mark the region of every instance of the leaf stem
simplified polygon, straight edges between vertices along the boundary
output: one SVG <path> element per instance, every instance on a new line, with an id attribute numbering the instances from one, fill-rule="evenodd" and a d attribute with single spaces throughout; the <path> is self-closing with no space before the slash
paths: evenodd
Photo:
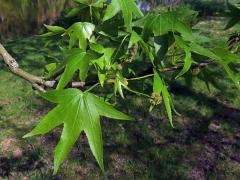
<path id="1" fill-rule="evenodd" d="M 134 78 L 126 79 L 129 81 L 139 80 L 142 79 L 154 76 L 154 74 L 149 74 L 147 75 L 146 75 Z"/>
<path id="2" fill-rule="evenodd" d="M 116 55 L 115 53 L 114 60 L 116 58 L 120 50 L 120 49 L 128 36 L 130 35 L 128 34 L 126 35 L 125 36 L 122 40 L 120 45 L 117 50 Z"/>
<path id="3" fill-rule="evenodd" d="M 93 24 L 93 17 L 92 6 L 90 6 L 90 11 L 91 21 Z"/>
<path id="4" fill-rule="evenodd" d="M 92 90 L 99 85 L 101 84 L 99 83 L 97 83 L 95 84 L 89 88 L 85 91 L 84 90 L 84 94 L 86 92 L 88 92 Z"/>
<path id="5" fill-rule="evenodd" d="M 152 97 L 148 95 L 144 93 L 143 93 L 133 90 L 126 86 L 124 86 L 127 91 L 128 89 L 128 91 L 133 93 L 139 95 L 149 98 L 150 98 Z"/>

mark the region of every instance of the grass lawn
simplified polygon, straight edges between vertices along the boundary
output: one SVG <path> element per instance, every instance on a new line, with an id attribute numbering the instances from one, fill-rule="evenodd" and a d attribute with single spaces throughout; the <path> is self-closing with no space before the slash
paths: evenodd
<path id="1" fill-rule="evenodd" d="M 240 175 L 240 98 L 239 93 L 229 79 L 225 78 L 225 73 L 217 67 L 213 68 L 218 74 L 215 78 L 224 91 L 222 92 L 212 87 L 210 93 L 207 89 L 205 83 L 196 78 L 193 82 L 193 88 L 186 87 L 183 78 L 171 85 L 171 91 L 174 95 L 174 103 L 181 116 L 174 116 L 175 129 L 171 128 L 166 117 L 159 108 L 149 113 L 147 100 L 127 93 L 127 101 L 119 100 L 118 108 L 135 117 L 134 122 L 127 122 L 103 119 L 102 124 L 104 143 L 104 155 L 106 172 L 101 172 L 91 153 L 85 135 L 81 137 L 60 170 L 57 176 L 53 177 L 52 172 L 53 158 L 52 153 L 61 133 L 61 127 L 46 135 L 22 140 L 23 135 L 30 131 L 51 107 L 48 103 L 37 96 L 32 90 L 29 84 L 5 71 L 4 66 L 0 63 L 0 179 L 7 179 L 11 177 L 15 179 L 122 179 L 185 179 L 189 178 L 196 179 L 237 179 Z M 10 53 L 16 58 L 24 69 L 35 74 L 41 75 L 43 73 L 40 69 L 46 62 L 45 54 L 59 56 L 54 45 L 49 48 L 44 47 L 45 41 L 34 37 L 6 42 L 5 44 Z M 225 41 L 219 38 L 224 34 L 219 29 L 224 26 L 220 20 L 202 21 L 199 26 L 204 29 L 202 33 L 212 37 L 216 41 Z"/>

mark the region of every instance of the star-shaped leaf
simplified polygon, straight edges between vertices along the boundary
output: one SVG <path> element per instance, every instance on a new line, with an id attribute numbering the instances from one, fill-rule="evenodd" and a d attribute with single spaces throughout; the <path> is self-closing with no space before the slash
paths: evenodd
<path id="1" fill-rule="evenodd" d="M 85 66 L 87 62 L 89 64 L 89 59 L 85 58 L 86 56 L 86 52 L 85 52 L 80 49 L 72 49 L 70 54 L 67 58 L 67 64 L 65 69 L 62 75 L 61 76 L 60 80 L 58 84 L 57 89 L 63 89 L 68 83 L 72 78 L 75 72 L 79 69 L 80 70 L 80 74 L 83 70 L 85 71 L 86 66 Z M 84 62 L 85 60 L 86 62 Z"/>
<path id="2" fill-rule="evenodd" d="M 107 69 L 110 69 L 112 64 L 112 57 L 116 49 L 114 48 L 104 48 L 102 45 L 98 44 L 91 44 L 90 46 L 92 50 L 93 50 L 98 53 L 102 54 L 102 56 L 98 58 L 91 62 L 94 64 L 95 64 L 98 70 L 98 75 L 99 81 L 101 85 L 102 86 L 103 86 L 106 79 L 107 73 Z"/>
<path id="3" fill-rule="evenodd" d="M 143 15 L 143 14 L 140 9 L 139 9 L 134 1 L 135 0 L 111 0 L 110 6 L 109 4 L 108 7 L 107 7 L 105 15 L 103 19 L 105 21 L 110 19 L 116 15 L 119 11 L 122 11 L 125 24 L 130 31 L 131 29 L 131 25 L 132 19 L 142 17 Z"/>
<path id="4" fill-rule="evenodd" d="M 83 50 L 79 49 L 75 48 L 77 49 L 72 49 L 65 52 L 66 58 L 66 66 L 64 71 L 61 77 L 57 87 L 58 90 L 62 89 L 70 82 L 74 75 L 74 74 L 78 69 L 79 71 L 79 79 L 84 82 L 86 79 L 88 75 L 89 66 L 91 61 L 98 58 L 99 57 L 94 55 L 96 54 L 91 53 L 91 51 L 84 52 Z"/>
<path id="5" fill-rule="evenodd" d="M 193 38 L 192 35 L 191 29 L 183 22 L 179 19 L 178 18 L 174 12 L 168 13 L 170 12 L 164 13 L 150 13 L 148 14 L 143 18 L 133 23 L 134 26 L 140 26 L 144 28 L 144 34 L 145 38 L 144 39 L 149 36 L 153 33 L 155 37 L 156 36 L 160 36 L 168 33 L 169 32 L 178 32 L 182 34 L 183 36 L 188 38 L 191 39 Z"/>
<path id="6" fill-rule="evenodd" d="M 87 40 L 91 40 L 90 39 L 96 26 L 91 23 L 87 22 L 76 22 L 78 23 L 74 23 L 71 27 L 68 28 L 64 34 L 64 35 L 68 34 L 70 38 L 69 43 L 69 47 L 72 48 L 75 44 L 78 39 L 79 42 L 79 48 L 83 49 L 85 51 L 87 47 Z"/>
<path id="7" fill-rule="evenodd" d="M 239 8 L 228 2 L 227 1 L 228 8 L 230 12 L 227 13 L 227 14 L 229 17 L 230 18 L 226 26 L 225 25 L 225 29 L 228 29 L 234 26 L 238 23 L 240 22 L 240 17 L 239 19 L 240 13 L 240 8 Z"/>
<path id="8" fill-rule="evenodd" d="M 95 95 L 91 93 L 87 92 L 83 92 L 77 89 L 67 89 L 63 90 L 57 90 L 51 91 L 47 93 L 42 93 L 41 96 L 51 102 L 58 104 L 53 110 L 49 112 L 31 132 L 23 137 L 28 137 L 41 134 L 45 134 L 47 133 L 59 125 L 63 124 L 63 129 L 61 137 L 59 142 L 55 149 L 54 156 L 54 174 L 56 174 L 61 164 L 67 156 L 82 132 L 84 132 L 88 139 L 91 150 L 99 165 L 102 170 L 104 170 L 103 157 L 103 146 L 101 129 L 100 120 L 100 116 L 103 116 L 111 118 L 118 119 L 130 120 L 132 118 L 118 111 Z"/>

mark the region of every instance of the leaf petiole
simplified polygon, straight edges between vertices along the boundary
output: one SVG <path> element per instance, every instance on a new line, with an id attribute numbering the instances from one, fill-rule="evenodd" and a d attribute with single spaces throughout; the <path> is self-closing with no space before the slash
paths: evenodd
<path id="1" fill-rule="evenodd" d="M 138 77 L 127 79 L 129 81 L 139 80 L 142 79 L 154 76 L 154 74 L 149 74 L 147 75 Z"/>
<path id="2" fill-rule="evenodd" d="M 124 88 L 130 92 L 131 92 L 140 96 L 144 96 L 145 97 L 150 98 L 152 97 L 147 94 L 143 93 L 133 90 L 128 87 L 123 85 Z"/>
<path id="3" fill-rule="evenodd" d="M 100 85 L 100 83 L 96 83 L 96 84 L 92 86 L 88 89 L 85 91 L 84 92 L 84 93 L 89 92 L 99 85 Z"/>

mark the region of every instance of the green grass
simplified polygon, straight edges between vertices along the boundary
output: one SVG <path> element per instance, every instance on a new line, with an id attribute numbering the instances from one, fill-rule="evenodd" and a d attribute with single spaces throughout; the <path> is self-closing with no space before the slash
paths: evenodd
<path id="1" fill-rule="evenodd" d="M 166 116 L 161 112 L 161 107 L 155 108 L 152 114 L 148 112 L 149 107 L 148 100 L 128 94 L 125 101 L 118 98 L 118 108 L 131 115 L 136 119 L 132 122 L 126 122 L 103 119 L 102 124 L 104 143 L 104 155 L 106 172 L 101 172 L 91 153 L 85 136 L 81 136 L 68 158 L 63 165 L 57 177 L 52 177 L 52 164 L 53 160 L 52 153 L 60 135 L 61 127 L 44 136 L 22 139 L 23 135 L 36 125 L 43 115 L 47 113 L 51 106 L 36 95 L 29 84 L 6 71 L 1 63 L 0 78 L 0 146 L 0 178 L 6 179 L 10 177 L 21 179 L 25 177 L 32 179 L 79 179 L 83 177 L 87 179 L 185 179 L 192 178 L 199 179 L 216 178 L 225 179 L 237 179 L 240 174 L 240 146 L 239 142 L 240 134 L 239 130 L 240 100 L 239 94 L 225 74 L 217 67 L 213 69 L 220 74 L 215 77 L 224 90 L 223 93 L 211 86 L 211 93 L 207 90 L 205 83 L 196 78 L 193 82 L 193 88 L 186 87 L 183 78 L 171 85 L 171 91 L 174 95 L 174 103 L 181 116 L 174 116 L 175 129 L 170 126 Z M 7 48 L 19 62 L 25 70 L 38 75 L 42 75 L 41 67 L 48 62 L 45 55 L 60 56 L 55 46 L 44 47 L 45 41 L 32 37 L 4 43 Z M 212 37 L 218 42 L 222 32 L 220 32 L 221 22 L 210 21 L 199 24 L 206 30 L 202 32 Z M 16 152 L 19 148 L 22 152 L 22 156 L 16 156 Z M 213 36 L 218 31 L 219 35 Z"/>

